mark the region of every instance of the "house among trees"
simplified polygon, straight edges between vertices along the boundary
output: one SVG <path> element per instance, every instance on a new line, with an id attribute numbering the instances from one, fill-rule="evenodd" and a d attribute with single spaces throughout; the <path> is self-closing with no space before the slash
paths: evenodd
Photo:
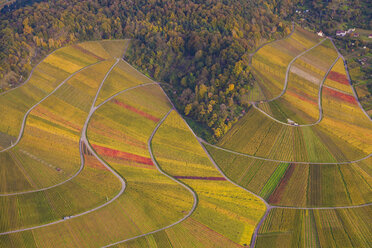
<path id="1" fill-rule="evenodd" d="M 320 30 L 317 34 L 318 36 L 323 37 L 325 36 L 323 32 L 321 31 Z"/>
<path id="2" fill-rule="evenodd" d="M 372 38 L 372 34 L 371 34 L 367 37 L 371 39 Z"/>
<path id="3" fill-rule="evenodd" d="M 344 37 L 345 36 L 347 32 L 345 31 L 337 30 L 336 32 L 336 36 L 339 36 Z"/>
<path id="4" fill-rule="evenodd" d="M 343 37 L 347 34 L 352 34 L 350 33 L 355 32 L 356 29 L 354 28 L 350 28 L 352 29 L 349 29 L 346 31 L 337 30 L 336 32 L 336 36 L 339 36 Z M 360 35 L 358 34 L 357 34 L 358 36 Z"/>

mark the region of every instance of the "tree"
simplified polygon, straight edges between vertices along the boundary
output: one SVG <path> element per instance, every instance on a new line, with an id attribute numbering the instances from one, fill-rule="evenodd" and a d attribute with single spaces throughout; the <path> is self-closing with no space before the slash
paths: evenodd
<path id="1" fill-rule="evenodd" d="M 189 114 L 192 109 L 192 104 L 190 103 L 191 104 L 187 104 L 184 110 L 184 112 L 186 116 L 189 115 Z"/>
<path id="2" fill-rule="evenodd" d="M 207 86 L 203 85 L 205 84 L 200 84 L 202 85 L 199 85 L 199 97 L 202 98 L 203 98 L 208 89 Z"/>

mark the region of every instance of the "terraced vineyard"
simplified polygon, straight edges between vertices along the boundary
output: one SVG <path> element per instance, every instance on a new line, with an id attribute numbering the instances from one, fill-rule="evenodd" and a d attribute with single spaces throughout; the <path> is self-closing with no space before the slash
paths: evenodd
<path id="1" fill-rule="evenodd" d="M 278 98 L 267 103 L 257 104 L 258 107 L 264 110 L 266 105 L 270 114 L 275 118 L 283 122 L 287 122 L 287 118 L 295 122 L 301 124 L 315 123 L 321 117 L 318 108 L 318 95 L 328 70 L 338 57 L 336 52 L 329 40 L 322 40 L 323 41 L 314 46 L 304 54 L 294 61 L 290 68 L 286 90 L 284 94 Z"/>
<path id="2" fill-rule="evenodd" d="M 349 81 L 348 73 L 344 65 L 344 60 L 328 37 L 290 61 L 293 57 L 286 47 L 290 38 L 265 45 L 253 55 L 252 62 L 258 79 L 262 79 L 262 75 L 270 75 L 269 69 L 262 66 L 257 61 L 274 57 L 271 68 L 281 68 L 274 72 L 282 72 L 281 77 L 258 80 L 256 87 L 253 91 L 283 82 L 281 94 L 255 94 L 261 98 L 251 99 L 252 106 L 245 116 L 215 145 L 203 142 L 205 147 L 226 176 L 235 182 L 263 199 L 267 204 L 267 211 L 256 230 L 257 239 L 253 239 L 252 246 L 261 247 L 369 247 L 372 242 L 371 214 L 372 186 L 372 122 L 359 103 Z M 278 60 L 274 50 L 269 53 L 264 51 L 276 46 L 277 52 L 284 52 L 288 58 L 285 64 Z M 286 68 L 288 73 L 283 77 Z"/>
<path id="3" fill-rule="evenodd" d="M 296 28 L 288 38 L 262 46 L 252 57 L 252 64 L 257 80 L 255 87 L 248 94 L 251 108 L 216 145 L 208 144 L 198 137 L 178 113 L 159 84 L 140 73 L 123 59 L 128 44 L 128 40 L 87 42 L 66 47 L 53 52 L 34 68 L 30 78 L 20 87 L 0 95 L 0 149 L 0 247 L 257 247 L 368 247 L 372 242 L 371 214 L 372 184 L 372 150 L 371 121 L 360 107 L 348 80 L 342 57 L 329 39 L 320 40 L 310 32 Z"/>
<path id="4" fill-rule="evenodd" d="M 280 96 L 283 88 L 287 72 L 287 65 L 299 55 L 310 49 L 318 43 L 319 39 L 311 33 L 303 29 L 295 29 L 293 33 L 289 37 L 282 40 L 270 43 L 264 46 L 255 53 L 252 59 L 252 64 L 258 84 L 256 85 L 256 89 L 259 93 L 249 100 L 251 101 L 268 100 Z"/>
<path id="5" fill-rule="evenodd" d="M 265 212 L 265 204 L 252 194 L 228 181 L 211 162 L 196 138 L 182 119 L 175 111 L 159 85 L 138 72 L 121 58 L 128 41 L 103 41 L 84 43 L 60 49 L 50 55 L 35 68 L 29 80 L 22 86 L 0 96 L 0 100 L 6 112 L 0 112 L 4 120 L 1 126 L 2 135 L 1 168 L 1 198 L 0 247 L 72 247 L 79 246 L 98 247 L 117 244 L 124 245 L 150 243 L 161 245 L 169 238 L 169 244 L 184 247 L 197 244 L 202 247 L 238 247 L 249 244 L 256 225 Z M 194 165 L 189 168 L 187 160 Z M 199 233 L 204 233 L 202 240 Z"/>

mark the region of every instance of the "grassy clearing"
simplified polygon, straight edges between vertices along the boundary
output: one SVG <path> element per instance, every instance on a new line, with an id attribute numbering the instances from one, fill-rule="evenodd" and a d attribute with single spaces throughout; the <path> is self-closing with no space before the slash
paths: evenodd
<path id="1" fill-rule="evenodd" d="M 124 56 L 125 50 L 128 45 L 130 41 L 131 40 L 125 39 L 123 40 L 105 40 L 99 41 L 99 42 L 109 55 L 114 58 L 121 58 Z"/>

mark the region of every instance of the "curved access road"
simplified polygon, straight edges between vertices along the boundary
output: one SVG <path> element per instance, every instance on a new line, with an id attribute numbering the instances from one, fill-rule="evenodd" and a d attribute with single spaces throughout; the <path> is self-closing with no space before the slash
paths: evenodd
<path id="1" fill-rule="evenodd" d="M 254 101 L 250 102 L 253 106 L 253 107 L 257 109 L 268 117 L 274 120 L 279 123 L 286 125 L 293 126 L 291 125 L 278 120 L 256 106 L 257 103 L 264 102 L 270 102 L 278 99 L 283 96 L 286 92 L 288 85 L 289 76 L 290 70 L 292 65 L 297 59 L 313 49 L 317 47 L 327 40 L 328 39 L 323 39 L 315 45 L 299 54 L 291 60 L 287 67 L 286 72 L 283 90 L 282 91 L 279 95 L 271 99 L 267 100 Z M 321 90 L 327 76 L 333 67 L 336 62 L 337 62 L 338 58 L 336 58 L 336 59 L 329 69 L 326 73 L 321 82 L 319 87 L 318 98 L 319 117 L 317 121 L 315 123 L 299 125 L 297 126 L 310 126 L 315 125 L 321 121 L 322 117 L 321 96 Z"/>
<path id="2" fill-rule="evenodd" d="M 260 227 L 268 215 L 272 207 L 267 201 L 260 196 L 249 190 L 241 186 L 233 181 L 228 177 L 225 174 L 220 168 L 211 156 L 205 147 L 202 143 L 198 136 L 194 133 L 190 127 L 189 128 L 192 132 L 199 143 L 203 148 L 204 151 L 207 155 L 209 159 L 218 171 L 223 175 L 226 180 L 238 187 L 253 195 L 258 198 L 265 204 L 266 208 L 266 210 L 264 214 L 261 218 L 255 229 L 251 239 L 251 243 L 250 247 L 252 247 L 253 248 L 257 238 L 258 231 Z"/>
<path id="3" fill-rule="evenodd" d="M 371 120 L 371 118 L 366 111 L 365 111 L 360 102 L 356 91 L 352 84 L 352 81 L 349 72 L 347 62 L 344 57 L 340 52 L 336 46 L 333 39 L 334 38 L 328 37 L 331 41 L 339 56 L 342 58 L 344 65 L 346 73 L 350 86 L 351 87 L 355 98 L 359 106 L 366 116 Z"/>
<path id="4" fill-rule="evenodd" d="M 126 239 L 113 243 L 107 245 L 102 247 L 109 247 L 117 245 L 126 242 L 139 238 L 147 236 L 172 227 L 182 222 L 191 216 L 192 214 L 195 210 L 197 206 L 198 202 L 198 198 L 196 192 L 191 188 L 187 185 L 171 176 L 162 170 L 162 169 L 157 162 L 153 154 L 152 147 L 152 140 L 154 136 L 159 128 L 163 123 L 165 120 L 174 109 L 172 108 L 158 123 L 156 127 L 150 137 L 148 141 L 148 149 L 150 153 L 151 158 L 154 164 L 160 173 L 171 179 L 173 181 L 179 184 L 189 191 L 193 196 L 194 200 L 193 206 L 190 210 L 187 215 L 186 215 L 181 219 L 165 227 L 163 227 L 147 233 L 139 235 Z"/>
<path id="5" fill-rule="evenodd" d="M 251 240 L 250 247 L 253 248 L 256 243 L 258 232 L 262 224 L 268 215 L 271 209 L 276 208 L 287 209 L 310 210 L 325 210 L 336 209 L 357 208 L 371 206 L 372 203 L 368 203 L 360 205 L 350 206 L 324 207 L 303 207 L 281 206 L 271 205 L 267 203 L 264 199 L 258 196 L 252 192 L 249 192 L 260 198 L 267 205 L 267 209 L 264 215 L 256 227 Z M 212 147 L 236 154 L 252 158 L 275 162 L 289 163 L 308 164 L 346 164 L 355 163 L 371 157 L 372 154 L 358 160 L 336 163 L 320 163 L 298 162 L 283 161 L 275 160 L 259 157 L 254 156 L 233 151 L 210 144 L 206 142 L 202 139 L 198 138 L 199 142 L 201 142 L 212 146 Z M 322 119 L 321 91 L 326 78 L 337 61 L 341 58 L 343 59 L 348 79 L 351 85 L 350 75 L 349 74 L 346 61 L 334 44 L 331 38 L 330 39 L 338 54 L 338 56 L 325 75 L 321 83 L 320 88 L 318 95 L 319 114 L 319 118 L 317 122 L 311 124 L 301 125 L 297 126 L 312 126 L 318 124 Z M 275 98 L 268 101 L 273 101 L 283 95 L 287 87 L 288 77 L 289 70 L 291 65 L 296 59 L 292 60 L 287 69 L 285 81 L 285 86 L 282 94 Z M 262 113 L 275 121 L 285 125 L 290 125 L 274 118 L 256 106 L 255 101 L 251 104 Z M 369 115 L 365 111 L 359 101 L 356 93 L 354 87 L 352 87 L 353 92 L 356 99 L 360 107 L 366 116 L 370 119 Z M 218 166 L 212 159 L 211 161 L 218 167 Z M 207 154 L 209 154 L 207 150 L 204 149 Z M 298 57 L 302 55 L 301 53 Z"/>
<path id="6" fill-rule="evenodd" d="M 267 209 L 265 213 L 265 217 L 268 213 L 268 210 L 272 208 L 262 197 L 256 194 L 237 184 L 231 180 L 226 176 L 215 162 L 206 149 L 202 144 L 199 139 L 191 128 L 174 107 L 173 103 L 165 93 L 163 89 L 162 89 L 165 95 L 168 99 L 170 103 L 173 107 L 168 113 L 158 124 L 151 136 L 148 142 L 149 149 L 151 157 L 158 170 L 163 174 L 175 181 L 181 184 L 186 188 L 193 194 L 194 200 L 194 204 L 192 208 L 188 214 L 180 220 L 170 225 L 153 231 L 145 234 L 140 235 L 127 239 L 122 240 L 105 246 L 103 247 L 110 247 L 116 245 L 149 235 L 172 227 L 180 223 L 186 219 L 191 216 L 191 215 L 195 210 L 197 206 L 198 199 L 196 194 L 191 188 L 164 172 L 158 164 L 152 153 L 151 142 L 156 132 L 161 125 L 172 110 L 177 112 L 177 113 L 182 119 L 186 124 L 190 131 L 197 140 L 207 155 L 209 159 L 215 167 L 224 177 L 228 181 L 234 185 L 252 194 L 261 200 L 265 205 Z M 260 223 L 263 222 L 264 218 L 261 218 Z M 156 84 L 161 84 L 160 82 Z"/>
<path id="7" fill-rule="evenodd" d="M 114 170 L 102 159 L 99 156 L 89 142 L 86 136 L 87 126 L 92 116 L 96 110 L 104 104 L 111 100 L 118 95 L 130 90 L 141 87 L 149 85 L 160 85 L 154 82 L 135 86 L 121 91 L 113 95 L 100 104 L 98 106 L 94 107 L 95 102 L 93 102 L 91 110 L 86 122 L 85 128 L 80 141 L 80 149 L 81 149 L 83 143 L 85 143 L 90 152 L 97 158 L 97 160 L 119 179 L 122 185 L 121 190 L 111 199 L 105 203 L 92 209 L 86 211 L 75 215 L 71 215 L 68 219 L 63 219 L 45 224 L 21 229 L 4 232 L 0 234 L 0 236 L 15 233 L 32 230 L 53 225 L 67 221 L 71 219 L 75 218 L 91 213 L 100 209 L 108 205 L 120 197 L 124 193 L 126 186 L 125 179 Z M 157 125 L 153 132 L 148 141 L 148 148 L 152 159 L 155 165 L 160 172 L 183 186 L 193 195 L 194 201 L 192 209 L 190 210 L 188 214 L 178 221 L 160 229 L 125 240 L 117 242 L 118 243 L 107 245 L 110 246 L 144 236 L 161 231 L 177 224 L 178 224 L 186 219 L 195 211 L 198 201 L 196 193 L 190 188 L 186 185 L 163 172 L 157 163 L 153 155 L 151 147 L 151 142 L 156 132 L 160 126 L 173 109 L 173 107 L 163 118 Z M 84 159 L 82 149 L 80 151 L 82 160 Z M 105 77 L 104 82 L 107 77 Z"/>
<path id="8" fill-rule="evenodd" d="M 82 68 L 70 75 L 63 81 L 51 92 L 43 98 L 38 102 L 31 107 L 25 114 L 22 122 L 20 131 L 17 139 L 15 143 L 8 147 L 1 150 L 0 151 L 0 152 L 4 152 L 12 148 L 17 145 L 22 137 L 27 118 L 31 111 L 53 94 L 68 81 L 74 76 L 80 72 L 92 66 L 100 63 L 107 60 L 103 60 L 89 65 Z M 10 92 L 8 91 L 7 91 L 3 93 Z"/>
<path id="9" fill-rule="evenodd" d="M 196 135 L 186 122 L 186 123 L 190 130 L 197 139 L 202 146 L 211 161 L 214 165 L 219 171 L 227 180 L 235 185 L 257 197 L 262 201 L 263 201 L 267 208 L 265 213 L 256 227 L 254 232 L 252 236 L 250 247 L 253 248 L 255 245 L 259 229 L 264 221 L 268 215 L 271 209 L 276 208 L 300 209 L 314 210 L 318 209 L 319 210 L 335 209 L 356 208 L 371 206 L 372 203 L 363 204 L 361 205 L 349 206 L 327 207 L 299 207 L 283 206 L 271 205 L 264 199 L 258 195 L 254 193 L 235 183 L 226 176 L 215 162 L 206 149 L 202 143 L 206 144 L 219 149 L 236 154 L 252 158 L 275 162 L 289 163 L 308 164 L 349 164 L 358 162 L 368 158 L 372 156 L 372 154 L 360 159 L 354 161 L 350 161 L 335 163 L 323 163 L 301 162 L 283 161 L 264 158 L 250 155 L 233 151 L 220 147 L 210 144 L 206 142 L 202 139 L 196 136 Z M 169 226 L 147 234 L 142 235 L 121 241 L 117 243 L 111 244 L 104 247 L 108 247 L 116 244 L 121 243 L 145 236 L 165 229 L 171 227 Z M 329 73 L 339 58 L 344 58 L 340 54 L 329 69 L 321 82 L 320 89 L 322 88 L 326 78 Z M 321 115 L 322 115 L 321 102 L 321 91 L 318 95 L 319 110 Z M 175 108 L 168 95 L 164 93 L 168 98 L 174 109 Z M 318 124 L 323 117 L 321 116 L 317 122 L 311 125 Z M 287 76 L 290 68 L 290 64 L 287 69 Z M 316 45 L 317 46 L 326 40 L 322 40 L 321 42 Z M 256 53 L 263 45 L 257 49 L 254 53 Z M 282 94 L 286 91 L 287 82 L 285 88 Z M 139 71 L 138 70 L 132 66 L 135 70 Z M 302 55 L 301 53 L 298 57 Z M 295 61 L 293 59 L 292 63 Z M 288 79 L 288 76 L 285 78 Z"/>
<path id="10" fill-rule="evenodd" d="M 97 108 L 94 108 L 95 102 L 101 89 L 103 84 L 112 70 L 116 65 L 120 61 L 117 59 L 116 63 L 110 68 L 105 77 L 102 81 L 98 91 L 97 91 L 95 99 L 93 102 L 90 112 L 86 121 L 83 128 L 82 136 L 79 142 L 80 146 L 81 167 L 80 166 L 79 173 L 83 169 L 84 165 L 84 158 L 82 148 L 82 144 L 85 143 L 90 151 L 102 165 L 103 165 L 120 180 L 122 186 L 120 191 L 113 198 L 101 205 L 94 208 L 78 214 L 70 216 L 68 219 L 63 219 L 45 224 L 36 226 L 9 231 L 0 233 L 0 235 L 3 235 L 15 233 L 32 230 L 53 225 L 67 221 L 70 219 L 76 218 L 93 212 L 97 210 L 106 206 L 116 200 L 124 191 L 126 187 L 125 180 L 116 172 L 104 161 L 99 157 L 89 143 L 86 138 L 86 129 L 90 119 L 92 115 Z M 72 180 L 72 179 L 78 175 L 76 174 L 71 178 L 66 181 L 62 183 Z M 49 188 L 57 187 L 59 185 L 55 185 Z M 25 193 L 31 193 L 30 191 Z M 37 190 L 40 191 L 42 190 Z"/>
<path id="11" fill-rule="evenodd" d="M 323 43 L 323 42 L 327 40 L 328 39 L 324 39 L 312 47 L 306 50 L 299 54 L 291 60 L 292 61 L 288 64 L 286 72 L 284 86 L 282 92 L 277 96 L 269 100 L 264 100 L 264 102 L 270 102 L 275 100 L 279 98 L 284 95 L 287 89 L 289 76 L 290 70 L 292 65 L 297 59 L 313 49 L 317 47 Z"/>
<path id="12" fill-rule="evenodd" d="M 61 47 L 53 51 L 48 54 L 33 67 L 27 79 L 22 83 L 15 87 L 0 93 L 0 97 L 2 95 L 8 94 L 7 93 L 12 91 L 22 86 L 27 83 L 30 79 L 33 73 L 37 66 L 41 64 L 47 57 L 64 48 L 66 47 Z M 124 56 L 129 45 L 129 41 L 124 49 L 124 52 L 122 56 L 122 57 Z M 105 61 L 106 60 L 102 60 L 97 62 L 95 63 L 97 63 Z M 121 40 L 125 40 L 127 39 L 123 39 Z"/>
<path id="13" fill-rule="evenodd" d="M 208 158 L 215 167 L 219 172 L 227 181 L 245 191 L 253 195 L 258 198 L 265 204 L 266 208 L 265 214 L 264 215 L 261 219 L 258 225 L 258 229 L 257 226 L 253 235 L 252 240 L 254 239 L 255 241 L 257 234 L 258 230 L 261 225 L 271 209 L 273 208 L 267 201 L 260 196 L 249 190 L 241 186 L 233 181 L 228 177 L 225 174 L 220 168 L 211 156 L 202 143 L 204 141 L 197 136 L 193 130 L 188 124 L 182 117 L 174 107 L 175 110 L 185 123 L 189 129 L 190 131 L 197 140 L 204 151 L 207 154 Z M 173 104 L 168 97 L 171 104 L 173 105 Z"/>
<path id="14" fill-rule="evenodd" d="M 84 125 L 85 126 L 84 131 L 81 136 L 85 136 L 80 139 L 80 152 L 81 160 L 84 161 L 83 151 L 81 150 L 83 142 L 85 143 L 90 152 L 96 157 L 99 162 L 103 165 L 119 179 L 122 185 L 120 192 L 109 201 L 93 209 L 74 215 L 70 216 L 69 220 L 95 211 L 111 203 L 115 200 L 124 192 L 126 185 L 125 180 L 117 173 L 103 160 L 99 157 L 95 151 L 91 146 L 86 136 L 87 125 L 89 124 L 90 119 L 96 110 L 105 103 L 106 103 L 116 96 L 126 91 L 129 91 L 136 88 L 152 84 L 158 84 L 156 83 L 151 83 L 149 84 L 145 84 L 132 87 L 121 91 L 107 99 L 99 105 L 91 108 L 90 113 Z M 4 232 L 0 234 L 0 235 L 4 235 L 14 233 L 25 231 L 32 230 L 39 228 L 45 227 L 60 223 L 68 220 L 69 219 L 62 219 L 60 220 L 41 225 L 37 226 Z M 55 187 L 59 185 L 55 185 L 51 187 Z M 81 168 L 79 171 L 82 171 L 82 166 Z M 94 106 L 95 102 L 91 105 Z M 27 193 L 32 193 L 30 192 L 24 192 Z M 107 77 L 105 77 L 104 82 Z M 97 96 L 99 93 L 97 91 Z M 72 180 L 73 178 L 68 179 Z M 76 177 L 76 175 L 73 176 Z"/>
<path id="15" fill-rule="evenodd" d="M 357 160 L 352 161 L 334 162 L 310 162 L 298 161 L 300 162 L 294 161 L 287 161 L 272 159 L 262 157 L 258 157 L 256 156 L 243 153 L 235 151 L 218 146 L 211 144 L 203 140 L 202 138 L 198 137 L 198 139 L 200 142 L 210 146 L 217 149 L 234 154 L 243 156 L 251 158 L 256 159 L 274 162 L 284 163 L 303 164 L 325 164 L 323 165 L 336 164 L 336 165 L 347 164 L 356 163 L 364 160 L 372 156 L 372 153 L 364 157 Z"/>
<path id="16" fill-rule="evenodd" d="M 312 47 L 302 52 L 292 59 L 288 65 L 286 71 L 286 73 L 284 85 L 282 92 L 277 96 L 269 100 L 261 100 L 264 102 L 268 102 L 273 101 L 281 97 L 286 91 L 287 86 L 288 84 L 288 80 L 290 69 L 293 63 L 300 57 L 306 53 L 310 51 L 323 43 L 323 42 L 328 39 L 324 39 L 322 40 Z M 294 32 L 294 24 L 292 21 L 292 29 L 291 33 L 287 37 L 277 40 L 272 41 L 267 43 L 260 46 L 251 54 L 251 58 L 255 55 L 254 54 L 258 52 L 261 48 L 272 43 L 289 38 Z M 255 103 L 259 103 L 261 101 L 255 101 Z M 251 66 L 251 60 L 250 58 L 250 63 L 249 63 Z"/>
<path id="17" fill-rule="evenodd" d="M 118 63 L 120 59 L 117 59 L 116 63 L 112 66 L 106 74 L 100 85 L 93 102 L 89 113 L 87 118 L 84 124 L 79 142 L 80 155 L 81 163 L 78 171 L 67 179 L 57 184 L 51 186 L 33 190 L 17 192 L 12 193 L 0 194 L 0 197 L 5 196 L 10 196 L 19 195 L 38 192 L 48 190 L 62 185 L 70 181 L 76 177 L 80 174 L 84 167 L 84 159 L 81 148 L 83 143 L 88 143 L 86 139 L 86 131 L 89 120 L 92 115 L 94 111 L 94 106 L 103 85 L 109 75 L 113 69 Z M 29 109 L 26 114 L 23 121 L 21 131 L 17 141 L 12 147 L 9 147 L 1 152 L 5 151 L 15 146 L 19 141 L 21 139 L 28 114 L 38 105 L 46 99 L 51 95 L 66 82 L 77 73 L 93 65 L 92 64 L 78 71 L 71 75 L 65 80 L 55 89 L 49 94 Z"/>
<path id="18" fill-rule="evenodd" d="M 12 91 L 22 86 L 27 83 L 30 79 L 34 71 L 37 67 L 39 65 L 49 56 L 56 52 L 57 51 L 63 48 L 62 46 L 61 48 L 57 49 L 46 55 L 44 59 L 43 59 L 34 66 L 31 71 L 28 78 L 22 83 L 19 85 L 13 88 L 8 90 L 1 93 L 0 92 L 0 96 L 3 95 L 7 94 L 7 93 Z M 97 63 L 101 62 L 103 61 L 99 61 Z"/>
<path id="19" fill-rule="evenodd" d="M 268 42 L 263 44 L 256 48 L 253 52 L 249 54 L 250 58 L 249 59 L 249 65 L 253 64 L 252 63 L 252 59 L 255 54 L 262 48 L 263 48 L 263 47 L 275 42 L 287 39 L 291 37 L 295 30 L 295 24 L 292 20 L 292 27 L 291 31 L 286 37 L 279 39 Z"/>
<path id="20" fill-rule="evenodd" d="M 113 198 L 101 205 L 89 210 L 75 215 L 69 216 L 69 219 L 63 219 L 45 224 L 36 226 L 9 231 L 1 233 L 0 232 L 0 236 L 15 233 L 26 231 L 28 231 L 36 229 L 53 225 L 67 221 L 70 219 L 76 218 L 93 212 L 104 207 L 108 205 L 117 199 L 124 191 L 126 187 L 126 184 L 124 179 L 118 174 L 104 161 L 97 155 L 89 143 L 87 144 L 86 144 L 89 150 L 96 158 L 103 165 L 112 173 L 119 179 L 122 185 L 121 189 L 118 194 L 113 197 Z"/>
<path id="21" fill-rule="evenodd" d="M 257 239 L 258 231 L 260 227 L 268 215 L 271 209 L 276 208 L 295 209 L 320 210 L 334 209 L 357 208 L 364 207 L 372 205 L 372 203 L 368 203 L 360 205 L 348 206 L 326 207 L 292 207 L 273 205 L 269 204 L 265 199 L 253 192 L 241 186 L 233 181 L 228 177 L 225 174 L 220 168 L 211 156 L 202 143 L 206 143 L 203 140 L 198 137 L 187 123 L 185 120 L 184 120 L 190 130 L 203 148 L 209 159 L 218 171 L 223 175 L 226 180 L 238 187 L 253 195 L 258 198 L 265 204 L 266 208 L 265 214 L 263 216 L 260 221 L 257 225 L 253 234 L 250 247 L 253 248 Z"/>
<path id="22" fill-rule="evenodd" d="M 347 64 L 345 59 L 339 51 L 335 45 L 333 39 L 329 37 L 327 37 L 332 43 L 335 49 L 338 54 L 338 56 L 328 70 L 322 80 L 319 88 L 318 97 L 319 118 L 316 122 L 308 124 L 301 124 L 296 126 L 280 121 L 264 111 L 255 105 L 261 101 L 254 101 L 250 102 L 254 108 L 258 110 L 263 114 L 275 121 L 281 124 L 289 126 L 300 127 L 312 126 L 316 125 L 320 123 L 323 117 L 322 105 L 321 100 L 322 89 L 325 81 L 328 75 L 334 66 L 340 58 L 343 60 L 346 73 L 350 86 L 352 89 L 355 98 L 360 108 L 367 117 L 371 120 L 370 116 L 368 114 L 361 105 L 354 87 L 352 86 L 349 72 Z M 284 89 L 280 95 L 272 99 L 268 100 L 261 100 L 264 102 L 270 102 L 275 100 L 282 96 L 286 91 L 290 69 L 290 67 L 297 58 L 294 58 L 288 66 L 286 71 L 285 84 Z M 297 56 L 298 57 L 302 55 L 313 48 L 319 45 L 319 42 L 317 45 L 302 53 Z M 323 39 L 320 43 L 324 42 L 327 39 Z"/>
<path id="23" fill-rule="evenodd" d="M 313 126 L 319 124 L 323 118 L 322 101 L 322 89 L 326 79 L 327 79 L 329 73 L 330 73 L 334 66 L 337 62 L 340 57 L 341 56 L 338 56 L 329 68 L 325 74 L 320 84 L 318 92 L 318 101 L 319 117 L 317 121 L 313 123 L 307 124 L 292 125 L 284 122 L 280 121 L 264 111 L 262 109 L 258 108 L 256 104 L 258 102 L 251 102 L 252 106 L 271 119 L 281 124 L 294 127 L 300 127 Z"/>
<path id="24" fill-rule="evenodd" d="M 259 230 L 265 220 L 272 209 L 276 208 L 287 209 L 309 210 L 327 210 L 336 209 L 357 208 L 371 206 L 372 204 L 372 203 L 368 203 L 360 205 L 343 206 L 329 207 L 302 207 L 286 206 L 272 205 L 270 204 L 264 199 L 260 196 L 253 192 L 237 184 L 228 178 L 220 168 L 215 162 L 208 152 L 205 147 L 202 143 L 207 143 L 201 139 L 194 134 L 194 135 L 202 146 L 204 150 L 208 156 L 210 160 L 219 171 L 226 179 L 227 180 L 242 189 L 243 189 L 263 201 L 266 206 L 266 210 L 264 214 L 255 228 L 254 232 L 252 236 L 250 244 L 250 248 L 254 248 L 257 239 L 258 233 Z"/>
<path id="25" fill-rule="evenodd" d="M 16 145 L 20 140 L 23 134 L 25 123 L 28 115 L 35 107 L 41 103 L 51 95 L 76 74 L 92 66 L 108 60 L 110 59 L 105 59 L 107 60 L 96 61 L 98 62 L 89 65 L 82 68 L 70 75 L 50 93 L 38 102 L 29 109 L 24 116 L 21 126 L 21 129 L 18 137 L 15 143 L 8 147 L 1 150 L 0 149 L 0 153 L 10 149 Z M 57 51 L 63 48 L 62 46 L 61 48 L 57 49 L 46 55 L 44 59 L 40 61 L 37 65 L 34 66 L 30 73 L 29 77 L 21 84 L 16 87 L 15 87 L 4 92 L 0 93 L 0 96 L 8 93 L 22 86 L 28 82 L 31 78 L 34 71 L 37 67 L 39 65 L 49 56 L 56 52 Z M 124 51 L 122 57 L 123 57 L 126 52 L 129 45 L 129 41 L 124 49 Z M 118 60 L 122 58 L 114 58 Z"/>
<path id="26" fill-rule="evenodd" d="M 327 207 L 299 207 L 283 206 L 271 205 L 264 199 L 260 196 L 254 193 L 235 183 L 227 177 L 215 162 L 206 149 L 203 144 L 203 143 L 224 151 L 252 158 L 275 162 L 287 163 L 308 164 L 347 164 L 356 163 L 360 161 L 364 160 L 372 156 L 372 154 L 360 159 L 352 161 L 341 162 L 337 163 L 324 163 L 302 162 L 283 161 L 254 156 L 242 153 L 237 152 L 213 145 L 209 143 L 198 137 L 186 122 L 186 123 L 190 130 L 197 139 L 202 146 L 207 155 L 210 160 L 223 176 L 230 182 L 242 189 L 246 191 L 259 198 L 264 203 L 266 207 L 266 211 L 260 221 L 257 225 L 251 239 L 250 247 L 253 248 L 256 242 L 259 229 L 266 218 L 270 212 L 274 208 L 283 208 L 305 210 L 303 209 L 312 210 L 342 209 L 349 208 L 357 208 L 371 206 L 372 203 L 370 203 L 359 205 L 349 206 Z M 340 57 L 342 58 L 342 55 L 339 54 L 324 76 L 320 86 L 320 90 L 323 87 L 326 78 Z M 317 123 L 311 124 L 313 125 L 317 124 L 321 121 L 322 117 L 321 97 L 321 90 L 318 94 L 319 112 L 321 115 Z M 132 240 L 136 238 L 142 237 L 148 235 L 147 234 L 118 242 L 121 243 Z M 168 98 L 169 101 L 172 105 L 176 112 L 177 111 L 171 100 L 169 98 L 167 94 L 163 90 L 164 93 Z M 104 247 L 109 247 L 115 244 L 112 244 Z M 290 68 L 288 66 L 287 71 L 288 72 Z M 133 68 L 138 71 L 137 69 L 130 65 Z M 320 42 L 320 43 L 325 41 L 325 39 Z M 162 229 L 161 230 L 166 229 L 166 227 Z M 286 87 L 284 91 L 285 93 Z"/>

